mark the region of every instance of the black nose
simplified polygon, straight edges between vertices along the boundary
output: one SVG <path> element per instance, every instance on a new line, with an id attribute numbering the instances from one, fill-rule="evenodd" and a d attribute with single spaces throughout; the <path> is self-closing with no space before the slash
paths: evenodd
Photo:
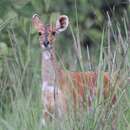
<path id="1" fill-rule="evenodd" d="M 43 43 L 45 47 L 48 47 L 49 43 L 49 41 L 47 41 Z"/>

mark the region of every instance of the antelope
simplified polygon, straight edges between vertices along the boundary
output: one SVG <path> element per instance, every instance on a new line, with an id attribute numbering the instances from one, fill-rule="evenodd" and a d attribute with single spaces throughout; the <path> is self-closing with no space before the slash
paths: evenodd
<path id="1" fill-rule="evenodd" d="M 66 95 L 72 95 L 74 104 L 78 104 L 79 102 L 83 102 L 84 91 L 86 90 L 89 91 L 90 95 L 88 98 L 88 103 L 90 107 L 92 101 L 92 97 L 96 94 L 96 84 L 98 75 L 97 72 L 90 72 L 92 71 L 84 72 L 75 72 L 67 71 L 61 68 L 59 64 L 57 63 L 54 44 L 55 39 L 56 35 L 66 30 L 69 24 L 69 20 L 68 16 L 64 15 L 59 16 L 56 22 L 55 26 L 49 25 L 45 25 L 37 14 L 34 14 L 32 18 L 32 23 L 39 35 L 40 47 L 41 45 L 42 51 L 42 79 L 42 101 L 44 109 L 44 112 L 43 112 L 45 120 L 49 120 L 47 119 L 52 118 L 55 116 L 62 117 L 67 111 L 67 104 Z M 103 93 L 104 97 L 108 97 L 109 95 L 109 79 L 110 81 L 108 72 L 104 72 L 103 81 L 104 90 Z"/>

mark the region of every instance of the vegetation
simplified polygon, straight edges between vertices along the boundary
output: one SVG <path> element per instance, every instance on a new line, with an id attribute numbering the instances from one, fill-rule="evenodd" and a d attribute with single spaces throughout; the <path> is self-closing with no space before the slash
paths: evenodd
<path id="1" fill-rule="evenodd" d="M 0 0 L 0 130 L 24 130 L 61 129 L 66 130 L 71 129 L 80 130 L 111 130 L 112 128 L 113 118 L 116 130 L 130 130 L 130 93 L 129 82 L 127 82 L 127 78 L 129 75 L 130 60 L 129 35 L 129 23 L 130 7 L 127 0 L 97 0 L 55 0 L 51 1 L 51 0 Z M 38 36 L 36 32 L 32 27 L 31 18 L 34 13 L 38 13 L 42 17 L 43 21 L 53 23 L 59 14 L 65 14 L 69 16 L 70 20 L 70 27 L 65 33 L 58 37 L 56 43 L 57 53 L 57 59 L 62 61 L 62 66 L 70 70 L 80 70 L 84 71 L 89 70 L 99 71 L 99 77 L 97 83 L 99 94 L 97 94 L 93 103 L 93 112 L 84 111 L 83 113 L 77 112 L 76 117 L 74 116 L 70 105 L 70 110 L 64 121 L 60 123 L 56 119 L 46 127 L 42 128 L 40 121 L 42 108 L 40 100 L 41 90 L 41 80 L 40 53 L 41 51 L 39 45 Z M 111 96 L 105 101 L 100 93 L 102 90 L 102 73 L 107 70 L 111 76 L 116 72 L 117 74 L 117 79 L 115 78 L 111 80 Z M 117 101 L 114 106 L 110 105 L 112 94 L 117 94 Z M 121 85 L 117 80 L 121 81 Z"/>

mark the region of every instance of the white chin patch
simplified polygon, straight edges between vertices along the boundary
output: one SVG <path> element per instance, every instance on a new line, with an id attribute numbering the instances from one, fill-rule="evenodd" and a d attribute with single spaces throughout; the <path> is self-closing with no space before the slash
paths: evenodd
<path id="1" fill-rule="evenodd" d="M 45 48 L 43 44 L 41 44 L 41 47 L 44 49 Z"/>
<path id="2" fill-rule="evenodd" d="M 43 53 L 44 59 L 49 60 L 51 57 L 51 55 L 49 51 L 44 51 Z"/>

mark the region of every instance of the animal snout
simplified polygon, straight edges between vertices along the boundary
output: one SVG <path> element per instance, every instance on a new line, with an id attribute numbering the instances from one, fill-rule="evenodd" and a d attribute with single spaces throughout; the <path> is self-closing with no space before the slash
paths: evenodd
<path id="1" fill-rule="evenodd" d="M 49 43 L 49 41 L 47 41 L 43 43 L 46 48 L 48 47 Z"/>

